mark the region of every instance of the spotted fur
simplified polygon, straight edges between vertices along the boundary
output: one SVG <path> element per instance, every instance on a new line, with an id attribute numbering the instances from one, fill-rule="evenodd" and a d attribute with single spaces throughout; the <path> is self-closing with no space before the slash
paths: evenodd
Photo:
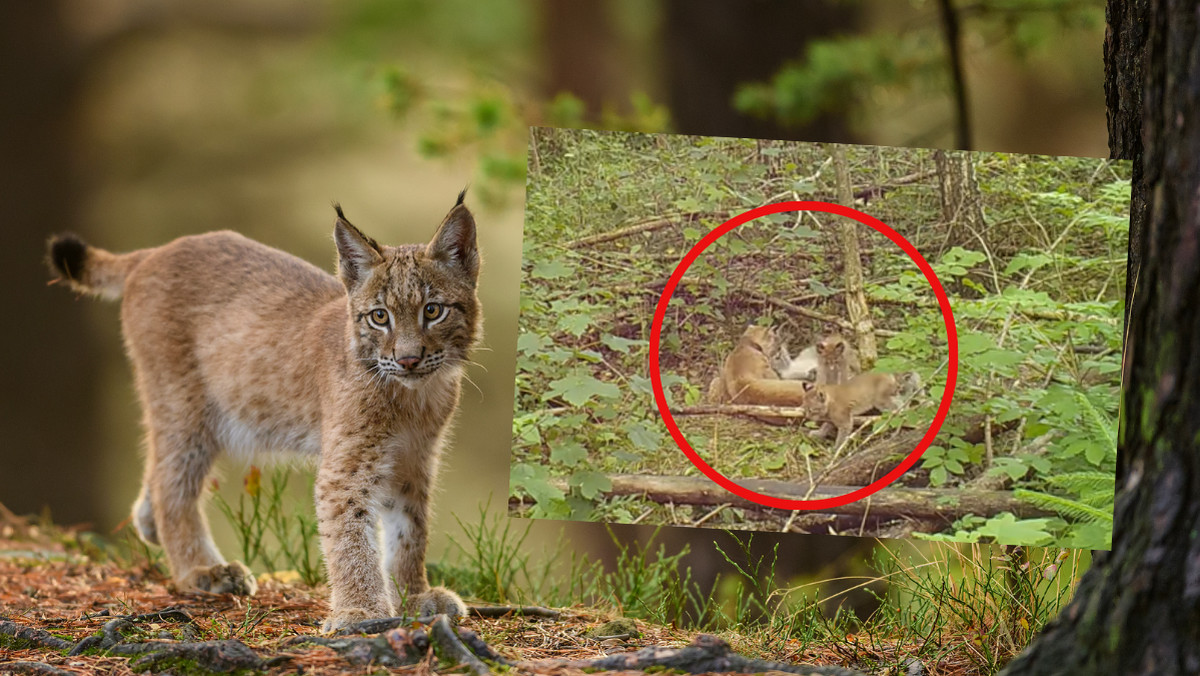
<path id="1" fill-rule="evenodd" d="M 67 236 L 50 242 L 50 265 L 75 290 L 122 299 L 122 327 L 144 413 L 148 447 L 142 491 L 133 508 L 133 521 L 144 540 L 164 547 L 175 583 L 183 589 L 254 594 L 256 582 L 241 562 L 226 563 L 214 545 L 200 504 L 206 477 L 220 451 L 291 450 L 317 457 L 316 501 L 319 531 L 331 588 L 327 631 L 364 619 L 398 614 L 465 613 L 463 602 L 449 589 L 428 587 L 424 563 L 433 482 L 449 419 L 456 407 L 466 359 L 481 335 L 481 315 L 476 290 L 479 266 L 474 219 L 460 196 L 428 245 L 384 246 L 359 231 L 336 205 L 337 278 L 293 256 L 227 231 L 181 238 L 160 247 L 116 255 Z"/>

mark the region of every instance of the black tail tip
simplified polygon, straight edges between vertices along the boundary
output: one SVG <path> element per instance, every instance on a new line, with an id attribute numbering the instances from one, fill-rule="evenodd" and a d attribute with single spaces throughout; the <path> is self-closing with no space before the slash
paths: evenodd
<path id="1" fill-rule="evenodd" d="M 84 268 L 87 246 L 78 236 L 69 233 L 56 236 L 49 241 L 48 254 L 50 265 L 55 272 L 68 279 L 79 280 Z"/>

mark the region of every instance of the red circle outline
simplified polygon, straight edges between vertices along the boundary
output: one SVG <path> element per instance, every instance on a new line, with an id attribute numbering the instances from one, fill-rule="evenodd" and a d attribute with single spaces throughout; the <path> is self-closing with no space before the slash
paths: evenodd
<path id="1" fill-rule="evenodd" d="M 655 311 L 650 333 L 649 350 L 650 376 L 656 404 L 664 422 L 679 447 L 698 469 L 719 485 L 743 498 L 765 506 L 794 510 L 813 510 L 837 507 L 871 495 L 894 481 L 917 462 L 936 436 L 948 413 L 956 385 L 958 361 L 957 333 L 948 297 L 937 275 L 913 245 L 883 222 L 869 215 L 841 205 L 817 201 L 787 201 L 760 206 L 730 219 L 706 235 L 686 254 L 667 281 Z M 917 265 L 933 288 L 946 326 L 949 355 L 946 384 L 940 404 L 928 431 L 914 450 L 893 470 L 871 484 L 841 496 L 811 500 L 784 499 L 762 494 L 735 483 L 707 464 L 689 444 L 673 419 L 667 403 L 661 379 L 659 358 L 661 330 L 667 308 L 677 286 L 692 263 L 716 240 L 738 226 L 762 216 L 788 211 L 811 211 L 823 212 L 851 218 L 880 232 L 901 248 Z"/>

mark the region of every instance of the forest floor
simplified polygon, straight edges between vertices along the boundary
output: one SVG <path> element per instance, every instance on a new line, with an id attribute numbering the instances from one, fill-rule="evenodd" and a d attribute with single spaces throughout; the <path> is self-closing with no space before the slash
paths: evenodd
<path id="1" fill-rule="evenodd" d="M 63 545 L 61 534 L 44 533 L 26 520 L 18 521 L 19 533 L 4 519 L 12 516 L 0 507 L 0 674 L 268 673 L 272 674 L 487 673 L 491 671 L 562 676 L 602 673 L 785 672 L 829 676 L 860 674 L 840 666 L 805 667 L 890 662 L 912 646 L 890 646 L 891 655 L 865 655 L 879 647 L 856 646 L 852 636 L 825 649 L 791 639 L 767 655 L 752 638 L 724 632 L 720 639 L 690 631 L 615 618 L 611 614 L 583 609 L 552 610 L 552 617 L 525 616 L 463 618 L 448 645 L 438 634 L 438 623 L 414 621 L 335 638 L 320 634 L 320 624 L 327 610 L 327 590 L 290 581 L 286 574 L 261 575 L 258 594 L 250 598 L 175 592 L 156 565 L 121 565 L 111 560 L 97 560 Z M 978 672 L 952 658 L 922 665 L 924 674 L 969 674 Z M 487 663 L 476 661 L 467 652 L 486 658 Z"/>

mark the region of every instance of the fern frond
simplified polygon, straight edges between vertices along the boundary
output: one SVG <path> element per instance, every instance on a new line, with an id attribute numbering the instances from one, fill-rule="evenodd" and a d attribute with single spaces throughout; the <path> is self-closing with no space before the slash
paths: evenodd
<path id="1" fill-rule="evenodd" d="M 1109 416 L 1100 410 L 1080 391 L 1073 394 L 1083 413 L 1083 421 L 1085 426 L 1089 428 L 1092 437 L 1103 440 L 1107 448 L 1116 449 L 1116 440 L 1115 436 L 1116 424 Z"/>
<path id="2" fill-rule="evenodd" d="M 1046 477 L 1046 481 L 1053 486 L 1082 497 L 1089 497 L 1097 494 L 1106 495 L 1111 499 L 1115 491 L 1115 481 L 1113 473 L 1094 471 L 1082 471 L 1050 476 Z"/>
<path id="3" fill-rule="evenodd" d="M 1013 495 L 1018 499 L 1043 509 L 1051 510 L 1069 520 L 1078 521 L 1112 523 L 1113 519 L 1112 511 L 1092 507 L 1073 499 L 1025 489 L 1015 489 Z"/>

